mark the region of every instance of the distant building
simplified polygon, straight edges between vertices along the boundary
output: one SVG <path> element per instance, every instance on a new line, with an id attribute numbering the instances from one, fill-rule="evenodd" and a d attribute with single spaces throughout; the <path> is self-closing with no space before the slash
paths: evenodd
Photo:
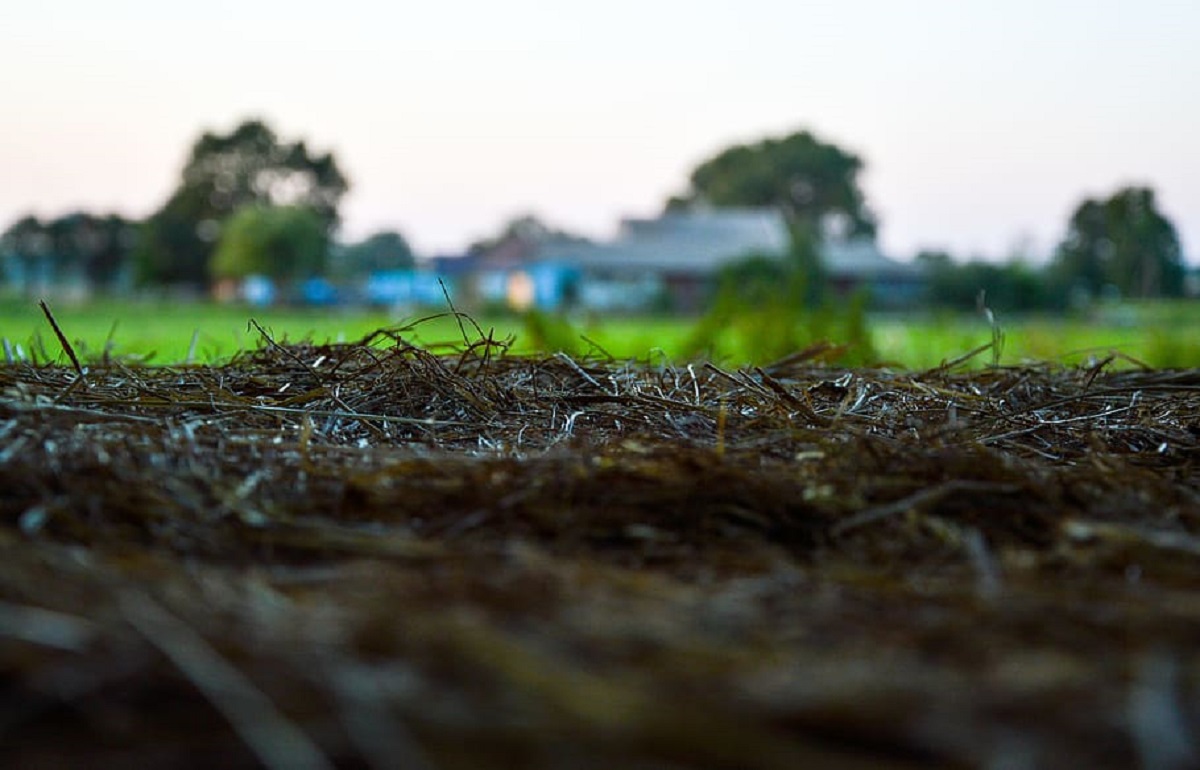
<path id="1" fill-rule="evenodd" d="M 259 274 L 253 274 L 242 278 L 222 278 L 214 282 L 211 293 L 212 299 L 222 304 L 240 303 L 258 307 L 265 307 L 283 304 L 314 306 L 331 306 L 341 304 L 346 301 L 338 287 L 326 278 L 317 276 L 297 282 L 281 282 L 274 278 Z"/>
<path id="2" fill-rule="evenodd" d="M 453 299 L 453 281 L 439 282 L 439 276 L 435 273 L 410 269 L 375 271 L 368 277 L 364 289 L 365 298 L 368 304 L 392 308 L 431 307 L 445 307 L 447 291 Z"/>
<path id="3" fill-rule="evenodd" d="M 517 310 L 578 308 L 598 312 L 641 312 L 656 310 L 689 313 L 702 311 L 711 298 L 719 272 L 728 265 L 750 257 L 782 259 L 790 252 L 791 236 L 783 215 L 770 208 L 732 208 L 674 212 L 653 218 L 629 218 L 622 221 L 617 236 L 608 242 L 596 242 L 541 233 L 513 233 L 482 252 L 458 258 L 435 259 L 422 265 L 422 272 L 440 276 L 456 289 L 455 300 L 467 307 L 502 306 Z M 836 292 L 849 293 L 865 287 L 875 306 L 901 307 L 919 302 L 924 279 L 917 267 L 888 258 L 870 240 L 835 240 L 821 247 L 826 270 Z"/>
<path id="4" fill-rule="evenodd" d="M 577 248 L 586 248 L 592 244 L 588 241 L 540 230 L 513 232 L 487 250 L 458 259 L 445 261 L 434 269 L 457 268 L 460 273 L 456 282 L 461 288 L 466 302 L 480 306 L 501 306 L 516 310 L 524 310 L 535 307 L 544 310 L 556 310 L 577 304 L 580 269 L 571 259 L 563 259 L 562 254 Z"/>
<path id="5" fill-rule="evenodd" d="M 883 254 L 874 243 L 866 238 L 826 242 L 821 249 L 822 260 L 833 289 L 838 295 L 847 296 L 859 290 L 867 291 L 869 303 L 875 308 L 896 309 L 914 306 L 920 302 L 924 294 L 926 279 L 922 270 L 916 265 L 895 260 Z"/>
<path id="6" fill-rule="evenodd" d="M 578 270 L 575 299 L 580 306 L 599 311 L 633 311 L 660 308 L 681 312 L 696 312 L 704 308 L 711 296 L 719 270 L 746 257 L 784 258 L 791 248 L 790 232 L 782 215 L 773 209 L 742 208 L 671 212 L 654 219 L 625 219 L 615 240 L 604 243 L 549 244 L 538 253 L 537 260 L 575 266 Z M 886 257 L 871 240 L 831 240 L 821 247 L 823 263 L 836 292 L 846 294 L 864 287 L 875 306 L 898 307 L 919 302 L 924 279 L 917 267 Z"/>
<path id="7" fill-rule="evenodd" d="M 279 292 L 274 280 L 264 275 L 251 275 L 243 278 L 222 278 L 215 281 L 212 287 L 212 297 L 220 304 L 243 303 L 260 307 L 274 305 L 279 299 Z"/>
<path id="8" fill-rule="evenodd" d="M 600 311 L 632 311 L 660 307 L 682 312 L 700 311 L 708 300 L 716 274 L 724 265 L 749 256 L 782 257 L 788 250 L 789 234 L 782 217 L 770 210 L 750 209 L 722 209 L 697 212 L 672 212 L 653 219 L 630 218 L 622 221 L 617 238 L 607 243 L 548 245 L 540 255 L 541 259 L 575 266 L 580 274 L 577 299 L 582 307 Z"/>

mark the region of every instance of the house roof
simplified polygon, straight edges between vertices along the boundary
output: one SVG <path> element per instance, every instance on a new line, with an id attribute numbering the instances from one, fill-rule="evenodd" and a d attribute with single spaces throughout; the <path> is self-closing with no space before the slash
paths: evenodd
<path id="1" fill-rule="evenodd" d="M 465 254 L 460 255 L 448 254 L 443 254 L 419 260 L 418 264 L 421 268 L 434 273 L 450 276 L 465 275 L 479 269 L 479 259 L 477 255 Z"/>
<path id="2" fill-rule="evenodd" d="M 539 259 L 571 263 L 584 269 L 605 270 L 631 270 L 707 274 L 734 260 L 753 254 L 780 256 L 788 249 L 789 235 L 784 219 L 775 211 L 758 209 L 725 209 L 699 212 L 673 212 L 654 219 L 624 219 L 616 239 L 607 243 L 548 243 L 538 254 Z"/>
<path id="3" fill-rule="evenodd" d="M 720 209 L 703 211 L 673 212 L 651 219 L 624 219 L 617 239 L 606 243 L 552 243 L 544 245 L 537 253 L 537 259 L 572 264 L 584 270 L 626 272 L 651 272 L 700 275 L 712 274 L 728 263 L 752 255 L 782 257 L 790 247 L 790 234 L 783 216 L 773 209 Z M 855 277 L 907 275 L 914 272 L 913 266 L 889 258 L 869 239 L 829 241 L 822 246 L 822 256 L 827 269 L 835 276 Z"/>
<path id="4" fill-rule="evenodd" d="M 866 239 L 829 241 L 822 246 L 822 257 L 826 270 L 836 276 L 856 277 L 879 276 L 883 275 L 896 276 L 916 275 L 919 271 L 916 267 L 908 263 L 900 262 L 884 255 L 873 241 Z"/>

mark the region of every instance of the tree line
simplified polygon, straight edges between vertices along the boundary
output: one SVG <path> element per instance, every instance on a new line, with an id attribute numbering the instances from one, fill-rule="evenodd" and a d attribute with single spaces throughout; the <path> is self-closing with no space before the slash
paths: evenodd
<path id="1" fill-rule="evenodd" d="M 206 132 L 194 142 L 173 193 L 144 221 L 78 211 L 49 221 L 24 216 L 0 235 L 0 252 L 8 273 L 29 283 L 74 280 L 109 288 L 181 286 L 202 292 L 218 281 L 260 274 L 286 282 L 320 275 L 343 279 L 377 270 L 412 266 L 415 256 L 402 234 L 386 230 L 354 244 L 336 242 L 340 202 L 350 186 L 332 153 L 313 152 L 303 140 L 284 141 L 262 120 L 246 120 L 227 134 Z M 1137 298 L 1180 296 L 1183 292 L 1185 267 L 1176 230 L 1158 206 L 1153 189 L 1129 185 L 1104 198 L 1082 200 L 1069 219 L 1063 239 L 1045 266 L 1016 258 L 1005 263 L 960 260 L 941 252 L 926 252 L 916 258 L 926 275 L 930 303 L 969 309 L 983 290 L 995 305 L 1014 310 L 1054 309 L 1108 295 Z M 786 287 L 793 302 L 818 302 L 825 286 L 819 245 L 828 239 L 875 238 L 879 226 L 859 182 L 865 163 L 856 154 L 804 131 L 723 149 L 695 167 L 683 192 L 666 200 L 666 211 L 735 206 L 773 207 L 782 213 L 792 238 L 788 259 L 773 266 L 759 262 L 727 276 L 751 275 L 745 290 L 758 295 L 773 286 Z M 558 232 L 534 219 L 510 222 L 501 235 L 532 227 Z"/>
<path id="2" fill-rule="evenodd" d="M 315 153 L 302 141 L 283 141 L 264 121 L 247 119 L 227 134 L 207 132 L 194 142 L 174 191 L 157 210 L 140 222 L 112 214 L 101 216 L 79 211 L 48 221 L 24 216 L 0 235 L 0 250 L 11 274 L 16 273 L 27 285 L 83 280 L 94 286 L 117 290 L 144 287 L 179 287 L 202 293 L 219 280 L 261 274 L 283 281 L 323 275 L 341 277 L 378 269 L 412 266 L 414 254 L 402 234 L 385 230 L 356 243 L 340 244 L 333 237 L 339 222 L 339 205 L 350 184 L 331 153 Z"/>
<path id="3" fill-rule="evenodd" d="M 1016 254 L 1001 263 L 978 259 L 958 261 L 946 252 L 924 251 L 916 257 L 927 277 L 929 295 L 945 308 L 966 309 L 976 306 L 981 291 L 993 305 L 1015 311 L 1060 310 L 1085 306 L 1098 299 L 1115 298 L 1145 299 L 1178 297 L 1184 295 L 1186 268 L 1176 230 L 1168 218 L 1159 210 L 1153 189 L 1127 185 L 1105 198 L 1087 199 L 1076 207 L 1068 222 L 1066 234 L 1046 265 L 1035 265 L 1026 255 Z"/>
<path id="4" fill-rule="evenodd" d="M 1177 297 L 1183 295 L 1186 267 L 1175 226 L 1160 209 L 1153 188 L 1125 185 L 1106 197 L 1084 199 L 1066 222 L 1065 234 L 1045 265 L 1035 264 L 1022 254 L 1000 263 L 980 259 L 960 260 L 945 252 L 923 252 L 915 260 L 925 273 L 927 299 L 933 305 L 961 309 L 974 309 L 982 291 L 997 306 L 1012 310 L 1055 310 L 1107 297 L 1140 298 Z M 820 241 L 831 238 L 874 238 L 878 225 L 858 181 L 865 163 L 856 155 L 803 131 L 779 138 L 730 147 L 700 164 L 691 175 L 689 190 L 668 200 L 667 210 L 705 206 L 772 206 L 784 213 L 792 233 L 792 262 L 772 265 L 755 259 L 730 271 L 733 279 L 754 305 L 761 302 L 766 288 L 802 285 L 810 303 L 824 292 L 822 268 L 815 256 Z"/>

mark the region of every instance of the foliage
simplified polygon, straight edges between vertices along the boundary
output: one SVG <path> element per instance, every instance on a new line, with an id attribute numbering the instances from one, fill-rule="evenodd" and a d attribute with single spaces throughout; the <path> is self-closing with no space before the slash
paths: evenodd
<path id="1" fill-rule="evenodd" d="M 304 141 L 280 142 L 273 130 L 260 120 L 247 120 L 227 135 L 206 133 L 194 143 L 176 191 L 147 221 L 135 257 L 139 279 L 144 283 L 179 283 L 203 285 L 208 277 L 209 262 L 225 221 L 237 210 L 250 206 L 302 206 L 314 211 L 327 235 L 337 225 L 337 206 L 349 186 L 331 154 L 311 154 Z"/>
<path id="2" fill-rule="evenodd" d="M 548 353 L 562 352 L 572 355 L 578 354 L 585 344 L 581 333 L 561 314 L 554 314 L 531 308 L 522 314 L 522 320 L 527 343 L 532 349 Z"/>
<path id="3" fill-rule="evenodd" d="M 1064 301 L 1063 293 L 1047 280 L 1045 272 L 1020 259 L 1015 259 L 1002 263 L 973 260 L 963 264 L 957 263 L 945 252 L 923 252 L 917 256 L 917 264 L 923 268 L 926 276 L 928 298 L 931 304 L 964 312 L 975 310 L 981 292 L 985 293 L 989 305 L 1007 312 L 1023 312 L 1061 308 Z"/>
<path id="4" fill-rule="evenodd" d="M 787 267 L 796 277 L 792 279 L 802 281 L 802 290 L 796 297 L 807 307 L 813 308 L 821 306 L 829 297 L 828 272 L 820 253 L 821 241 L 811 223 L 804 221 L 791 221 L 789 225 L 790 241 L 787 256 Z"/>
<path id="5" fill-rule="evenodd" d="M 324 223 L 317 212 L 302 206 L 248 206 L 233 214 L 224 228 L 211 264 L 211 273 L 214 278 L 242 278 L 252 275 L 264 275 L 280 280 L 294 280 L 320 274 L 323 270 L 327 251 L 327 238 Z"/>
<path id="6" fill-rule="evenodd" d="M 1126 297 L 1140 298 L 1182 295 L 1184 268 L 1181 248 L 1174 225 L 1158 209 L 1154 190 L 1143 187 L 1123 187 L 1105 200 L 1086 199 L 1076 209 L 1070 219 L 1067 235 L 1055 254 L 1053 268 L 1057 280 L 1090 297 L 1101 296 L 1110 285 Z"/>
<path id="7" fill-rule="evenodd" d="M 725 267 L 719 276 L 717 296 L 710 310 L 697 321 L 683 347 L 685 356 L 716 355 L 729 346 L 731 333 L 737 339 L 732 344 L 754 363 L 765 363 L 783 358 L 816 344 L 831 342 L 846 346 L 835 350 L 843 364 L 870 364 L 878 358 L 866 320 L 866 292 L 857 292 L 848 301 L 835 306 L 828 297 L 815 304 L 810 283 L 813 276 L 802 261 L 795 259 L 783 261 L 760 256 L 752 256 Z"/>
<path id="8" fill-rule="evenodd" d="M 118 215 L 95 215 L 84 212 L 76 212 L 52 221 L 49 226 L 56 250 L 65 260 L 79 265 L 88 279 L 95 283 L 110 283 L 115 280 L 132 249 L 136 240 L 136 224 Z"/>
<path id="9" fill-rule="evenodd" d="M 867 205 L 857 177 L 865 165 L 858 156 L 816 137 L 804 130 L 779 138 L 766 138 L 756 143 L 730 146 L 697 166 L 691 174 L 688 192 L 668 200 L 666 209 L 675 210 L 699 206 L 734 207 L 770 207 L 783 213 L 790 234 L 789 269 L 804 277 L 802 294 L 789 300 L 813 307 L 821 306 L 827 292 L 827 276 L 820 255 L 820 243 L 827 240 L 876 236 L 877 221 Z"/>
<path id="10" fill-rule="evenodd" d="M 550 242 L 587 242 L 584 237 L 549 224 L 532 214 L 523 214 L 512 219 L 505 223 L 498 234 L 475 241 L 468 248 L 468 254 L 475 255 L 489 252 L 507 243 L 535 245 Z"/>
<path id="11" fill-rule="evenodd" d="M 71 273 L 94 284 L 112 284 L 117 281 L 136 240 L 136 224 L 116 214 L 99 215 L 78 211 L 44 222 L 33 216 L 26 216 L 14 223 L 0 238 L 0 250 L 6 259 L 16 262 L 19 271 L 24 277 L 37 276 L 48 281 Z"/>
<path id="12" fill-rule="evenodd" d="M 798 277 L 788 264 L 778 259 L 762 255 L 748 255 L 747 257 L 724 266 L 718 274 L 717 280 L 718 290 L 717 303 L 731 303 L 744 307 L 753 307 L 768 304 L 777 300 L 782 287 L 788 287 L 789 282 Z"/>
<path id="13" fill-rule="evenodd" d="M 0 237 L 0 250 L 6 258 L 32 262 L 49 256 L 53 249 L 53 240 L 46 225 L 36 217 L 31 215 L 23 217 L 11 225 Z"/>
<path id="14" fill-rule="evenodd" d="M 774 207 L 783 212 L 790 222 L 803 224 L 811 233 L 824 237 L 874 236 L 877 224 L 858 182 L 858 176 L 864 165 L 859 156 L 818 139 L 806 130 L 780 138 L 768 138 L 755 143 L 729 147 L 696 167 L 690 178 L 690 189 L 683 195 L 668 200 L 668 210 L 698 205 Z"/>
<path id="15" fill-rule="evenodd" d="M 377 271 L 402 269 L 414 267 L 415 261 L 414 253 L 404 236 L 394 231 L 380 231 L 361 241 L 336 247 L 331 254 L 330 272 L 337 278 L 347 278 L 366 275 Z"/>

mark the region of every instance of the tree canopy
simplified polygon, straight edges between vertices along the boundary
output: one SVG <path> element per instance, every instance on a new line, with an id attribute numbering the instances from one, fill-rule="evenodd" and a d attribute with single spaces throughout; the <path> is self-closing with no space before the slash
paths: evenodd
<path id="1" fill-rule="evenodd" d="M 286 282 L 320 274 L 324 267 L 327 249 L 327 238 L 323 220 L 318 213 L 304 206 L 248 206 L 239 210 L 225 225 L 212 260 L 211 273 L 214 278 L 244 278 L 251 275 L 263 275 Z"/>
<path id="2" fill-rule="evenodd" d="M 1106 199 L 1086 199 L 1076 208 L 1069 221 L 1067 235 L 1056 252 L 1052 266 L 1058 278 L 1073 289 L 1096 297 L 1110 285 L 1127 297 L 1179 296 L 1183 290 L 1184 266 L 1181 247 L 1173 224 L 1158 208 L 1154 190 L 1145 187 L 1129 186 L 1120 189 Z"/>
<path id="3" fill-rule="evenodd" d="M 579 243 L 586 242 L 587 238 L 547 223 L 536 215 L 527 213 L 513 217 L 504 224 L 499 233 L 493 236 L 475 241 L 468 248 L 468 253 L 473 254 L 486 253 L 506 243 L 515 242 L 530 244 L 540 244 L 550 242 L 566 242 Z"/>
<path id="4" fill-rule="evenodd" d="M 206 132 L 194 144 L 176 189 L 162 207 L 147 220 L 136 257 L 139 278 L 144 282 L 205 284 L 208 274 L 209 263 L 225 222 L 237 211 L 252 206 L 301 206 L 314 213 L 327 236 L 338 223 L 337 206 L 349 186 L 331 153 L 311 154 L 304 141 L 284 142 L 261 120 L 247 120 L 225 136 Z"/>
<path id="5" fill-rule="evenodd" d="M 915 263 L 925 273 L 927 299 L 931 304 L 960 311 L 968 312 L 977 309 L 982 294 L 987 304 L 1005 311 L 1026 312 L 1051 309 L 1061 309 L 1063 302 L 1057 286 L 1045 279 L 1042 269 L 1016 254 L 1003 262 L 992 262 L 977 258 L 957 263 L 949 254 L 939 251 L 923 251 L 916 256 Z"/>
<path id="6" fill-rule="evenodd" d="M 75 211 L 51 220 L 43 221 L 33 216 L 23 217 L 8 228 L 0 238 L 0 248 L 6 259 L 15 262 L 20 273 L 26 280 L 36 276 L 39 280 L 52 280 L 70 274 L 94 284 L 111 284 L 117 280 L 135 243 L 137 230 L 135 223 L 115 214 L 104 215 Z"/>
<path id="7" fill-rule="evenodd" d="M 748 206 L 774 207 L 782 211 L 792 224 L 826 236 L 875 236 L 877 221 L 867 206 L 857 178 L 864 166 L 859 156 L 819 139 L 806 130 L 780 138 L 767 138 L 755 143 L 731 146 L 698 165 L 691 174 L 689 189 L 685 194 L 671 198 L 666 205 L 668 209 L 686 208 L 700 204 L 719 207 Z"/>
<path id="8" fill-rule="evenodd" d="M 343 278 L 366 275 L 376 271 L 409 268 L 415 264 L 415 256 L 409 244 L 402 234 L 391 230 L 378 232 L 358 242 L 341 245 L 331 255 L 331 271 L 336 277 Z"/>
<path id="9" fill-rule="evenodd" d="M 53 241 L 47 230 L 47 225 L 35 216 L 27 215 L 19 219 L 7 228 L 0 237 L 0 248 L 6 256 L 24 258 L 32 257 L 50 253 L 53 246 Z"/>

